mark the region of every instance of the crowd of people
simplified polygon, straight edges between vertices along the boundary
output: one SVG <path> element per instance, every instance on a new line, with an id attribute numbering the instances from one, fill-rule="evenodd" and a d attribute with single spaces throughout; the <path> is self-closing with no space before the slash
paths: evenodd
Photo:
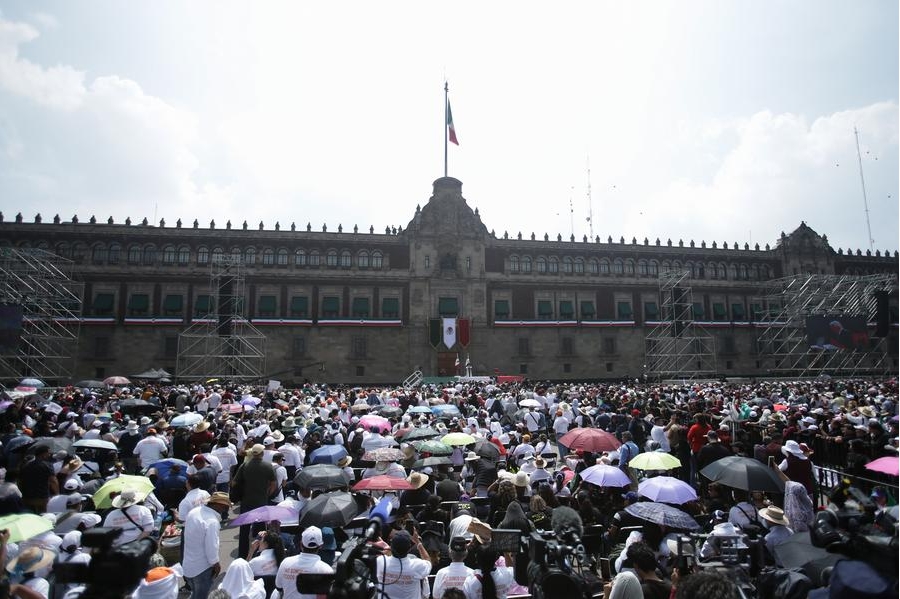
<path id="1" fill-rule="evenodd" d="M 2 405 L 0 520 L 14 524 L 0 530 L 0 558 L 8 574 L 10 594 L 27 599 L 90 596 L 90 583 L 53 575 L 61 563 L 89 565 L 95 555 L 81 537 L 102 526 L 116 529 L 112 550 L 149 537 L 159 541 L 158 549 L 130 593 L 142 598 L 166 598 L 189 592 L 193 599 L 311 599 L 349 582 L 337 563 L 342 551 L 357 546 L 368 562 L 375 595 L 383 599 L 505 599 L 512 596 L 557 597 L 571 584 L 575 593 L 615 598 L 736 597 L 747 588 L 758 589 L 765 573 L 793 571 L 790 587 L 821 593 L 871 582 L 862 560 L 851 569 L 833 561 L 816 573 L 795 569 L 778 548 L 815 528 L 817 511 L 857 509 L 864 525 L 854 532 L 887 538 L 896 560 L 897 471 L 870 469 L 876 460 L 896 458 L 898 449 L 897 380 L 822 380 L 815 381 L 640 383 L 489 383 L 463 380 L 448 386 L 358 388 L 307 383 L 295 389 L 266 389 L 229 384 L 155 385 L 10 393 Z M 709 478 L 710 467 L 733 455 L 756 462 L 781 483 L 774 489 L 737 486 Z M 220 562 L 222 529 L 242 515 L 254 516 L 267 506 L 284 510 L 240 525 L 237 556 L 224 567 Z M 338 523 L 317 513 L 321 495 L 353 493 Z M 651 499 L 650 487 L 681 491 L 684 497 Z M 886 593 L 897 596 L 897 578 L 880 573 Z M 369 528 L 374 509 L 384 510 L 377 527 Z"/>

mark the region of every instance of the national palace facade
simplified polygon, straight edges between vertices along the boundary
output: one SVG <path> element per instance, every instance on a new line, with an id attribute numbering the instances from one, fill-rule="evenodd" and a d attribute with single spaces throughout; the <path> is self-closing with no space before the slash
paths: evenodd
<path id="1" fill-rule="evenodd" d="M 434 182 L 433 195 L 405 227 L 381 231 L 353 228 L 274 227 L 205 223 L 142 223 L 15 216 L 0 221 L 0 245 L 47 250 L 72 261 L 73 277 L 82 283 L 81 323 L 73 378 L 101 378 L 161 367 L 176 375 L 179 333 L 211 311 L 210 268 L 219 255 L 241 260 L 246 272 L 243 316 L 266 336 L 266 372 L 277 380 L 376 383 L 400 382 L 418 368 L 427 376 L 457 374 L 456 360 L 471 361 L 474 375 L 510 374 L 542 379 L 618 379 L 645 375 L 647 332 L 667 318 L 659 282 L 660 272 L 689 271 L 692 320 L 715 336 L 716 376 L 766 376 L 768 367 L 756 344 L 760 312 L 770 309 L 756 299 L 767 281 L 800 274 L 845 275 L 894 274 L 898 272 L 898 254 L 833 249 L 826 238 L 804 224 L 765 247 L 677 239 L 582 239 L 501 233 L 489 230 L 463 198 L 461 181 L 445 177 Z M 429 336 L 429 323 L 439 318 L 455 317 L 468 325 L 466 344 L 447 347 Z M 889 365 L 897 369 L 897 293 L 890 296 Z"/>

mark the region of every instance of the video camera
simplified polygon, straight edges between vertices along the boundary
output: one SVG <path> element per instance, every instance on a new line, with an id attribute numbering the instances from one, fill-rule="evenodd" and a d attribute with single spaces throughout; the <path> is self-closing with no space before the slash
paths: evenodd
<path id="1" fill-rule="evenodd" d="M 81 539 L 82 546 L 91 549 L 91 560 L 89 564 L 58 563 L 54 567 L 56 581 L 63 584 L 86 584 L 87 586 L 81 597 L 85 599 L 122 597 L 132 592 L 149 570 L 150 558 L 156 551 L 157 543 L 150 538 L 139 539 L 114 547 L 113 543 L 122 533 L 121 529 L 106 527 L 84 530 Z"/>

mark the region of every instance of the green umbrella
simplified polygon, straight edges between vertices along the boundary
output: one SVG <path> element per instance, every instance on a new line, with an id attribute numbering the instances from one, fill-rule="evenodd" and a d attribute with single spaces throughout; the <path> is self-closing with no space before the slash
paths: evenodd
<path id="1" fill-rule="evenodd" d="M 105 483 L 96 491 L 92 497 L 94 505 L 97 509 L 102 509 L 112 507 L 112 499 L 111 495 L 120 493 L 126 489 L 132 489 L 139 495 L 145 497 L 154 490 L 153 484 L 149 478 L 145 476 L 121 475 L 116 478 L 110 480 Z"/>
<path id="2" fill-rule="evenodd" d="M 411 444 L 421 453 L 428 453 L 437 456 L 444 456 L 452 454 L 453 450 L 453 447 L 437 440 L 429 440 L 413 443 Z"/>
<path id="3" fill-rule="evenodd" d="M 17 543 L 31 538 L 48 531 L 52 530 L 53 525 L 48 519 L 32 514 L 13 514 L 0 517 L 0 530 L 5 529 L 9 530 L 10 536 L 8 541 Z"/>
<path id="4" fill-rule="evenodd" d="M 466 433 L 456 432 L 445 435 L 441 438 L 441 442 L 453 446 L 462 446 L 475 443 L 475 437 Z"/>
<path id="5" fill-rule="evenodd" d="M 656 451 L 644 452 L 637 455 L 628 462 L 629 467 L 639 470 L 658 470 L 667 471 L 681 466 L 680 460 L 670 454 Z"/>

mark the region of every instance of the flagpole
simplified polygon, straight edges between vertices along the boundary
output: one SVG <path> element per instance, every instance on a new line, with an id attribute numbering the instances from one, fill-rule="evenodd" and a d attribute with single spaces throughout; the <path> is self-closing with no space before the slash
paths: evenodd
<path id="1" fill-rule="evenodd" d="M 444 92 L 445 90 L 445 116 L 443 125 L 444 147 L 444 177 L 448 177 L 448 105 L 448 84 L 445 80 Z"/>

